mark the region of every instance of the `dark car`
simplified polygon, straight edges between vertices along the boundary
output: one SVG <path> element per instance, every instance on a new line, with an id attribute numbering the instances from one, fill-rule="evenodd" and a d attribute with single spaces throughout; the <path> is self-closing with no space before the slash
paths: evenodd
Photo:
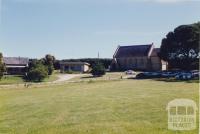
<path id="1" fill-rule="evenodd" d="M 137 79 L 147 79 L 156 78 L 160 78 L 161 77 L 161 73 L 159 72 L 143 72 L 145 73 L 140 73 L 137 75 L 136 76 Z"/>
<path id="2" fill-rule="evenodd" d="M 181 73 L 175 76 L 176 79 L 181 80 L 189 80 L 193 78 L 193 77 L 192 73 L 188 72 L 183 72 L 185 73 Z"/>
<path id="3" fill-rule="evenodd" d="M 169 77 L 167 78 L 171 77 L 174 77 L 180 73 L 176 71 L 164 71 L 166 72 L 162 72 L 161 76 L 164 77 Z"/>
<path id="4" fill-rule="evenodd" d="M 195 78 L 199 78 L 200 74 L 200 71 L 198 70 L 191 70 L 193 71 L 189 71 L 191 72 L 193 77 Z"/>

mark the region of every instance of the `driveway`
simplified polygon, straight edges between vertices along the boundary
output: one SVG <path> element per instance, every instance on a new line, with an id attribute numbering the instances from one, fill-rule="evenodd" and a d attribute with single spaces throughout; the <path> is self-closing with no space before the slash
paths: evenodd
<path id="1" fill-rule="evenodd" d="M 57 80 L 52 83 L 57 83 L 64 82 L 76 77 L 84 75 L 82 74 L 61 74 L 59 75 L 58 76 L 58 80 Z"/>

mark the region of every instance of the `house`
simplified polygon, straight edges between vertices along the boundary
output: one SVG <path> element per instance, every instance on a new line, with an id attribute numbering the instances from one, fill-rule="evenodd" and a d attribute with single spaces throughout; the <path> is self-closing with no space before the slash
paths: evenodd
<path id="1" fill-rule="evenodd" d="M 26 72 L 26 70 L 29 64 L 29 60 L 28 58 L 20 57 L 5 57 L 4 56 L 3 61 L 6 67 L 6 74 L 17 75 L 24 75 Z"/>
<path id="2" fill-rule="evenodd" d="M 163 61 L 159 58 L 158 54 L 160 50 L 159 48 L 155 48 L 153 44 L 152 42 L 152 44 L 142 45 L 123 46 L 119 46 L 113 56 L 113 59 L 111 67 L 112 69 L 114 68 L 118 70 L 127 70 L 131 69 L 136 70 L 150 71 L 154 71 L 167 70 L 167 63 Z"/>
<path id="3" fill-rule="evenodd" d="M 89 68 L 90 64 L 89 63 L 83 62 L 60 62 L 61 73 L 73 71 L 76 72 L 84 73 L 89 71 L 90 67 Z"/>

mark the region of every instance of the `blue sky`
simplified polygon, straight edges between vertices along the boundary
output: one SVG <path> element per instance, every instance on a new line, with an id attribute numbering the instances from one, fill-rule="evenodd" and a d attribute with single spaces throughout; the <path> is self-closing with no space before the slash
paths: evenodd
<path id="1" fill-rule="evenodd" d="M 115 50 L 118 45 L 132 45 L 153 43 L 158 47 L 160 46 L 162 38 L 169 32 L 179 25 L 184 24 L 188 24 L 200 21 L 200 0 L 1 0 L 0 14 L 1 12 L 0 21 L 1 19 L 0 31 L 0 51 L 3 52 L 4 56 L 23 56 L 33 58 L 40 58 L 49 53 L 55 55 L 58 59 L 75 58 L 97 57 L 98 51 L 101 57 L 111 58 Z"/>

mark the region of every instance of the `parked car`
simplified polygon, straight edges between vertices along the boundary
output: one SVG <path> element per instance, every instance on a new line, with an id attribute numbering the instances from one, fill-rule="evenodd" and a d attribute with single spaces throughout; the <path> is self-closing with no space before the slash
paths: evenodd
<path id="1" fill-rule="evenodd" d="M 181 80 L 189 80 L 193 78 L 192 73 L 188 72 L 184 73 L 181 73 L 175 76 L 176 79 Z"/>
<path id="2" fill-rule="evenodd" d="M 132 70 L 128 70 L 124 72 L 126 73 L 124 74 L 129 75 L 136 75 L 136 72 Z"/>
<path id="3" fill-rule="evenodd" d="M 137 79 L 147 79 L 150 78 L 148 79 L 155 78 L 160 78 L 161 76 L 161 72 L 143 72 L 145 73 L 141 73 L 137 75 L 136 76 Z"/>
<path id="4" fill-rule="evenodd" d="M 199 78 L 200 74 L 200 71 L 198 70 L 191 70 L 193 71 L 189 71 L 191 72 L 193 77 L 195 78 Z"/>
<path id="5" fill-rule="evenodd" d="M 161 75 L 163 77 L 174 77 L 180 73 L 178 72 L 164 71 L 166 72 L 162 72 Z"/>
<path id="6" fill-rule="evenodd" d="M 149 77 L 144 73 L 140 73 L 136 75 L 136 79 L 147 79 Z"/>

